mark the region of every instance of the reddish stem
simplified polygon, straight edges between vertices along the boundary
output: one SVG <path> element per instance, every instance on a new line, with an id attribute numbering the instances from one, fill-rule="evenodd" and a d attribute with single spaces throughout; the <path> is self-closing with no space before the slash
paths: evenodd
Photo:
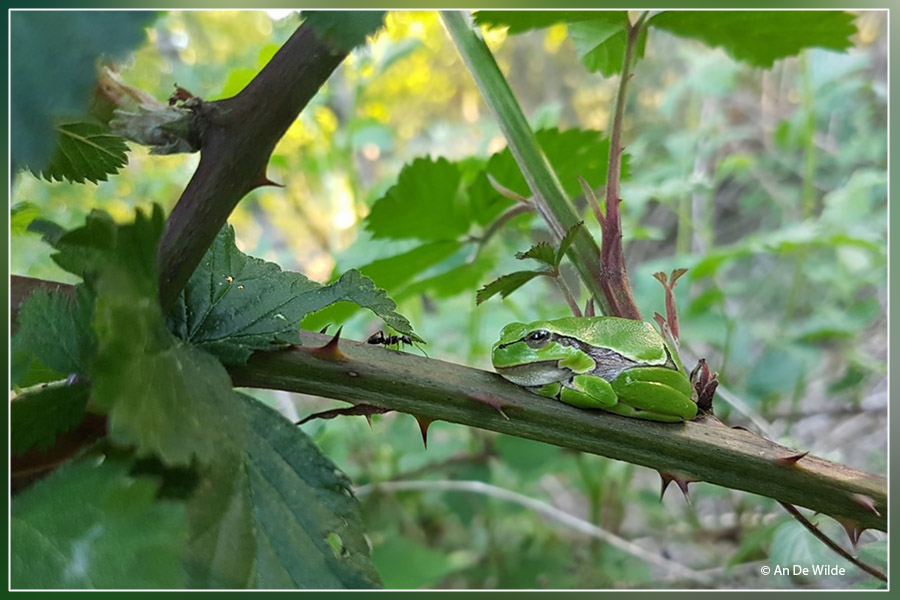
<path id="1" fill-rule="evenodd" d="M 602 236 L 601 253 L 603 272 L 602 286 L 615 316 L 642 320 L 641 314 L 634 301 L 627 275 L 622 248 L 622 233 L 619 206 L 621 202 L 620 192 L 621 160 L 623 149 L 621 145 L 621 134 L 623 125 L 625 102 L 637 41 L 642 29 L 645 15 L 642 15 L 635 24 L 627 24 L 626 48 L 610 134 L 610 144 L 606 186 L 605 191 L 606 214 L 602 224 Z"/>

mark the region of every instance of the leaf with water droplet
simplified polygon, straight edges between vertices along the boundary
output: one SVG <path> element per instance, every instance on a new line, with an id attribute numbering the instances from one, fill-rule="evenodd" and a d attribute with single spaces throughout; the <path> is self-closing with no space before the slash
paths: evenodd
<path id="1" fill-rule="evenodd" d="M 413 332 L 407 319 L 395 312 L 396 304 L 369 279 L 354 270 L 348 271 L 338 281 L 324 286 L 298 273 L 284 271 L 277 265 L 242 253 L 235 244 L 234 231 L 227 225 L 220 233 L 178 300 L 175 308 L 168 316 L 169 328 L 183 339 L 214 355 L 226 364 L 244 364 L 253 351 L 270 350 L 282 343 L 299 343 L 298 333 L 300 321 L 307 315 L 342 300 L 353 302 L 374 312 L 395 330 L 421 341 Z M 229 285 L 216 289 L 215 283 L 222 283 L 222 273 L 228 273 Z"/>

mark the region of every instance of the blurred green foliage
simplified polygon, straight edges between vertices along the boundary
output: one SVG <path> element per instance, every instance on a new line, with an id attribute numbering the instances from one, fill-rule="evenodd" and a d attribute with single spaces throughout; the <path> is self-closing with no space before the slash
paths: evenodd
<path id="1" fill-rule="evenodd" d="M 734 61 L 725 52 L 658 30 L 651 31 L 630 87 L 623 134 L 631 172 L 622 185 L 625 253 L 637 303 L 645 316 L 664 311 L 664 292 L 650 274 L 689 266 L 676 291 L 686 366 L 705 356 L 723 383 L 715 413 L 729 424 L 756 428 L 781 443 L 876 473 L 886 473 L 887 14 L 861 11 L 847 52 L 810 48 L 765 70 Z M 240 249 L 325 282 L 354 267 L 387 290 L 424 339 L 430 356 L 489 368 L 489 347 L 505 322 L 565 316 L 569 311 L 553 282 L 532 281 L 506 299 L 475 307 L 475 289 L 520 267 L 513 255 L 551 236 L 531 214 L 518 215 L 487 240 L 485 234 L 498 209 L 480 221 L 465 210 L 468 199 L 498 196 L 478 169 L 504 159 L 504 141 L 434 12 L 388 12 L 384 29 L 350 56 L 280 141 L 268 173 L 286 188 L 255 190 L 231 217 Z M 372 430 L 359 417 L 310 422 L 302 428 L 357 486 L 401 480 L 478 480 L 538 499 L 697 570 L 709 569 L 717 587 L 812 587 L 821 581 L 760 579 L 757 566 L 809 551 L 809 559 L 835 563 L 806 532 L 788 520 L 774 502 L 703 484 L 692 485 L 693 509 L 672 492 L 659 504 L 657 474 L 635 466 L 444 423 L 432 425 L 426 452 L 412 417 L 390 414 L 374 417 Z M 681 587 L 686 584 L 621 551 L 549 521 L 514 503 L 470 492 L 375 490 L 361 498 L 374 560 L 387 587 Z M 271 56 L 296 27 L 298 17 L 218 11 L 165 13 L 150 28 L 148 41 L 120 71 L 124 81 L 163 100 L 175 83 L 208 100 L 235 94 Z M 122 220 L 155 201 L 170 210 L 196 166 L 197 156 L 151 156 L 134 147 L 121 174 L 97 185 L 70 186 L 19 175 L 13 191 L 12 272 L 72 282 L 49 260 L 49 250 L 23 228 L 38 215 L 72 228 L 95 206 Z M 585 70 L 571 25 L 557 23 L 511 37 L 503 27 L 483 32 L 534 128 L 600 137 L 607 127 L 617 82 Z M 424 164 L 434 170 L 414 187 L 422 216 L 406 221 L 378 208 L 413 169 Z M 372 315 L 339 305 L 304 322 L 311 328 L 346 319 L 344 336 L 362 340 L 382 326 Z M 577 174 L 601 189 L 606 161 L 601 149 L 560 170 L 569 193 L 578 194 Z M 338 405 L 330 401 L 275 392 L 266 400 L 292 419 Z M 883 557 L 884 537 L 866 532 L 861 552 Z M 868 580 L 852 569 L 849 576 L 829 583 L 837 587 L 868 586 Z M 593 234 L 600 230 L 582 197 L 575 203 Z M 499 182 L 527 195 L 508 169 Z M 444 216 L 432 228 L 426 220 L 439 208 Z M 575 286 L 575 272 L 563 264 L 563 275 Z M 558 145 L 564 156 L 575 142 Z"/>

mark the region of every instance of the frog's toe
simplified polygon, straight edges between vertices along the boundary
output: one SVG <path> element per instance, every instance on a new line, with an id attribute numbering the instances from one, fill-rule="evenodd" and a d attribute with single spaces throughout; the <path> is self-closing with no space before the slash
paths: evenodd
<path id="1" fill-rule="evenodd" d="M 549 398 L 559 398 L 560 393 L 562 386 L 558 381 L 541 386 L 537 386 L 530 388 L 536 394 Z"/>
<path id="2" fill-rule="evenodd" d="M 614 406 L 604 408 L 607 411 L 624 416 L 641 419 L 672 423 L 683 422 L 685 419 L 681 416 L 674 415 L 651 411 L 643 410 L 620 402 Z"/>

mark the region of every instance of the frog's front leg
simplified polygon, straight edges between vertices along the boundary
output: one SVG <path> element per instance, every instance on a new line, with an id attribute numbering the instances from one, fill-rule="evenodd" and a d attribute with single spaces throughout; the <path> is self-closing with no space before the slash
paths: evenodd
<path id="1" fill-rule="evenodd" d="M 603 409 L 627 416 L 635 416 L 636 410 L 626 406 L 619 405 L 616 395 L 609 383 L 602 379 L 588 376 L 576 376 L 564 385 L 559 382 L 550 383 L 543 386 L 536 386 L 528 388 L 533 392 L 544 397 L 553 398 L 576 407 L 594 409 Z"/>
<path id="2" fill-rule="evenodd" d="M 608 382 L 601 378 L 589 375 L 575 375 L 572 379 L 561 387 L 558 398 L 563 402 L 580 408 L 601 409 L 609 410 L 618 403 L 618 398 L 616 393 Z"/>

